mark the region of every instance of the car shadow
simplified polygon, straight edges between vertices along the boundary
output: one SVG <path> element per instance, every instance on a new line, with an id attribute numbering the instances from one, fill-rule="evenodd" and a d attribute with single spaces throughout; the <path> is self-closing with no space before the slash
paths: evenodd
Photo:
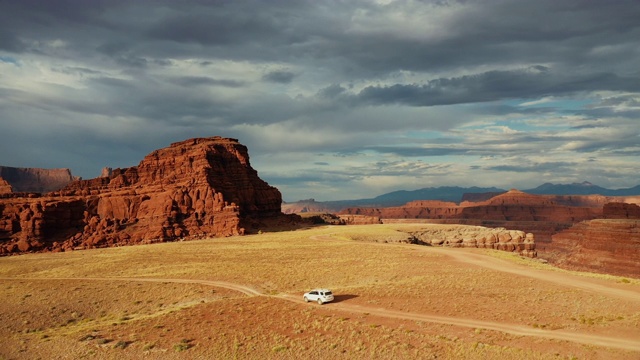
<path id="1" fill-rule="evenodd" d="M 342 294 L 340 295 L 334 295 L 334 299 L 333 302 L 336 303 L 346 301 L 358 297 L 358 295 L 348 294 Z"/>

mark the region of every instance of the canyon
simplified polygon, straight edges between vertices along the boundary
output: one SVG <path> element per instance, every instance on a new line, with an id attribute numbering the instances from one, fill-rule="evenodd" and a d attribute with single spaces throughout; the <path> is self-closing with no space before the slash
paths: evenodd
<path id="1" fill-rule="evenodd" d="M 640 196 L 564 195 L 535 195 L 512 189 L 505 193 L 488 195 L 474 194 L 459 204 L 435 200 L 425 200 L 413 201 L 399 207 L 377 208 L 358 207 L 345 209 L 337 213 L 340 217 L 357 224 L 419 222 L 443 224 L 458 224 L 517 230 L 532 234 L 536 243 L 528 246 L 532 251 L 521 255 L 532 257 L 533 250 L 547 261 L 563 268 L 615 274 L 625 276 L 640 277 L 640 208 Z M 493 248 L 499 248 L 499 241 L 491 242 Z M 457 246 L 463 246 L 463 238 L 459 237 Z M 470 239 L 464 246 L 476 246 Z M 517 247 L 523 242 L 516 242 Z"/>

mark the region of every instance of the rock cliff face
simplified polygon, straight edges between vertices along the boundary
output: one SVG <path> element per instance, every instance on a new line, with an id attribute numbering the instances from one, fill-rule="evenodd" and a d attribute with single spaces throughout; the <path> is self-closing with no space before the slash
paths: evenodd
<path id="1" fill-rule="evenodd" d="M 71 182 L 78 179 L 72 175 L 70 169 L 51 169 L 29 168 L 21 168 L 0 166 L 0 177 L 12 186 L 12 191 L 19 192 L 31 192 L 44 193 L 61 189 Z M 0 179 L 0 188 L 2 182 Z"/>
<path id="2" fill-rule="evenodd" d="M 640 219 L 597 219 L 578 223 L 569 229 L 553 235 L 551 244 L 553 248 L 550 259 L 555 265 L 571 269 L 596 272 L 601 272 L 631 277 L 640 278 Z"/>
<path id="3" fill-rule="evenodd" d="M 100 178 L 74 181 L 63 189 L 39 198 L 14 197 L 0 200 L 0 253 L 47 250 L 57 251 L 62 250 L 144 243 L 210 236 L 224 236 L 244 234 L 247 228 L 259 228 L 264 221 L 287 222 L 280 211 L 281 195 L 279 191 L 259 178 L 257 172 L 250 166 L 247 148 L 234 139 L 214 137 L 185 140 L 149 154 L 135 167 L 104 172 Z"/>
<path id="4" fill-rule="evenodd" d="M 631 203 L 609 203 L 604 205 L 603 210 L 603 217 L 613 219 L 640 219 L 640 208 L 637 204 Z"/>
<path id="5" fill-rule="evenodd" d="M 550 245 L 549 260 L 559 266 L 572 269 L 606 273 L 640 278 L 640 205 L 629 203 L 609 203 L 604 205 L 602 219 L 597 219 L 580 222 L 571 227 L 552 236 L 552 241 Z"/>

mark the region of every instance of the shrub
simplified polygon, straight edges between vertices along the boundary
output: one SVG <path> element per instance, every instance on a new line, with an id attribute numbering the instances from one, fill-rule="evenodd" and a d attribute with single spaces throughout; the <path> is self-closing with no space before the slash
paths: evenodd
<path id="1" fill-rule="evenodd" d="M 176 352 L 179 352 L 187 350 L 193 346 L 190 344 L 190 340 L 186 339 L 182 339 L 180 343 L 177 344 L 173 347 Z"/>
<path id="2" fill-rule="evenodd" d="M 118 341 L 114 346 L 114 348 L 125 349 L 129 344 L 129 342 L 124 341 L 120 340 L 122 341 Z"/>

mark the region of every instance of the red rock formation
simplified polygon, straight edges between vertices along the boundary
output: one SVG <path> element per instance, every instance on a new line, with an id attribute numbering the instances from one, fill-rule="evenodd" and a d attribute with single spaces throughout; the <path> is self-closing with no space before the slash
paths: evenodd
<path id="1" fill-rule="evenodd" d="M 472 202 L 466 201 L 458 205 L 454 203 L 435 201 L 416 201 L 408 203 L 401 207 L 377 208 L 349 208 L 338 213 L 342 215 L 361 215 L 381 217 L 385 223 L 387 219 L 426 219 L 442 221 L 447 221 L 451 223 L 472 224 L 521 230 L 535 234 L 537 242 L 550 242 L 552 234 L 570 227 L 576 222 L 598 218 L 603 216 L 602 206 L 608 202 L 639 201 L 636 197 L 615 198 L 597 195 L 577 196 L 533 195 L 513 189 L 481 202 Z"/>
<path id="2" fill-rule="evenodd" d="M 568 229 L 552 236 L 552 250 L 549 259 L 553 264 L 570 269 L 606 273 L 640 278 L 640 220 L 634 219 L 597 219 L 579 223 Z"/>
<path id="3" fill-rule="evenodd" d="M 7 181 L 13 187 L 13 191 L 18 192 L 31 192 L 44 193 L 59 190 L 71 182 L 78 179 L 72 175 L 70 169 L 51 169 L 29 168 L 20 168 L 0 166 L 0 177 Z"/>
<path id="4" fill-rule="evenodd" d="M 0 194 L 8 194 L 13 192 L 13 188 L 12 187 L 7 181 L 0 177 Z"/>
<path id="5" fill-rule="evenodd" d="M 567 201 L 558 200 L 556 196 L 533 195 L 511 189 L 508 193 L 501 194 L 483 202 L 465 202 L 459 205 L 453 203 L 438 201 L 416 201 L 408 203 L 401 207 L 379 208 L 351 208 L 343 210 L 339 214 L 353 214 L 373 216 L 378 216 L 382 218 L 450 219 L 476 219 L 500 221 L 535 221 L 574 222 L 599 217 L 602 213 L 601 205 L 597 207 L 574 207 L 565 205 Z"/>
<path id="6" fill-rule="evenodd" d="M 625 203 L 609 203 L 604 205 L 603 210 L 603 217 L 611 219 L 640 219 L 640 208 L 637 204 Z"/>
<path id="7" fill-rule="evenodd" d="M 346 225 L 359 225 L 378 224 L 383 223 L 379 217 L 362 215 L 338 215 L 339 219 Z"/>
<path id="8" fill-rule="evenodd" d="M 554 264 L 565 268 L 613 274 L 640 278 L 640 224 L 640 208 L 637 204 L 621 203 L 609 203 L 604 205 L 602 218 L 578 223 L 567 229 L 552 236 L 552 240 L 549 246 L 548 258 Z"/>
<path id="9" fill-rule="evenodd" d="M 62 190 L 37 199 L 17 198 L 0 200 L 0 253 L 45 249 L 60 250 L 144 243 L 195 237 L 241 235 L 248 228 L 259 227 L 264 219 L 286 221 L 280 211 L 281 193 L 259 178 L 256 171 L 250 166 L 247 148 L 233 139 L 214 137 L 187 140 L 153 152 L 145 157 L 138 166 L 124 169 L 116 169 L 97 179 L 75 181 Z"/>
<path id="10" fill-rule="evenodd" d="M 281 207 L 282 207 L 282 212 L 286 214 L 311 213 L 336 213 L 341 210 L 345 206 L 337 205 L 342 203 L 340 202 L 317 202 L 313 199 L 307 199 L 291 203 L 283 203 Z"/>
<path id="11" fill-rule="evenodd" d="M 534 195 L 514 190 L 510 191 L 482 202 L 466 202 L 456 205 L 452 203 L 432 202 L 413 202 L 401 207 L 385 208 L 352 208 L 341 212 L 341 216 L 349 214 L 380 217 L 384 223 L 395 222 L 400 219 L 426 219 L 430 222 L 475 225 L 521 230 L 535 235 L 537 248 L 527 249 L 540 251 L 541 255 L 554 263 L 571 268 L 640 277 L 640 241 L 638 233 L 640 226 L 640 197 L 609 197 L 597 195 L 577 196 Z M 460 237 L 458 242 L 453 242 L 453 246 L 472 246 L 473 240 Z M 513 247 L 507 241 L 502 245 L 495 245 L 489 241 L 496 248 L 509 250 Z M 475 245 L 483 243 L 475 239 Z M 522 246 L 516 242 L 514 246 Z"/>

